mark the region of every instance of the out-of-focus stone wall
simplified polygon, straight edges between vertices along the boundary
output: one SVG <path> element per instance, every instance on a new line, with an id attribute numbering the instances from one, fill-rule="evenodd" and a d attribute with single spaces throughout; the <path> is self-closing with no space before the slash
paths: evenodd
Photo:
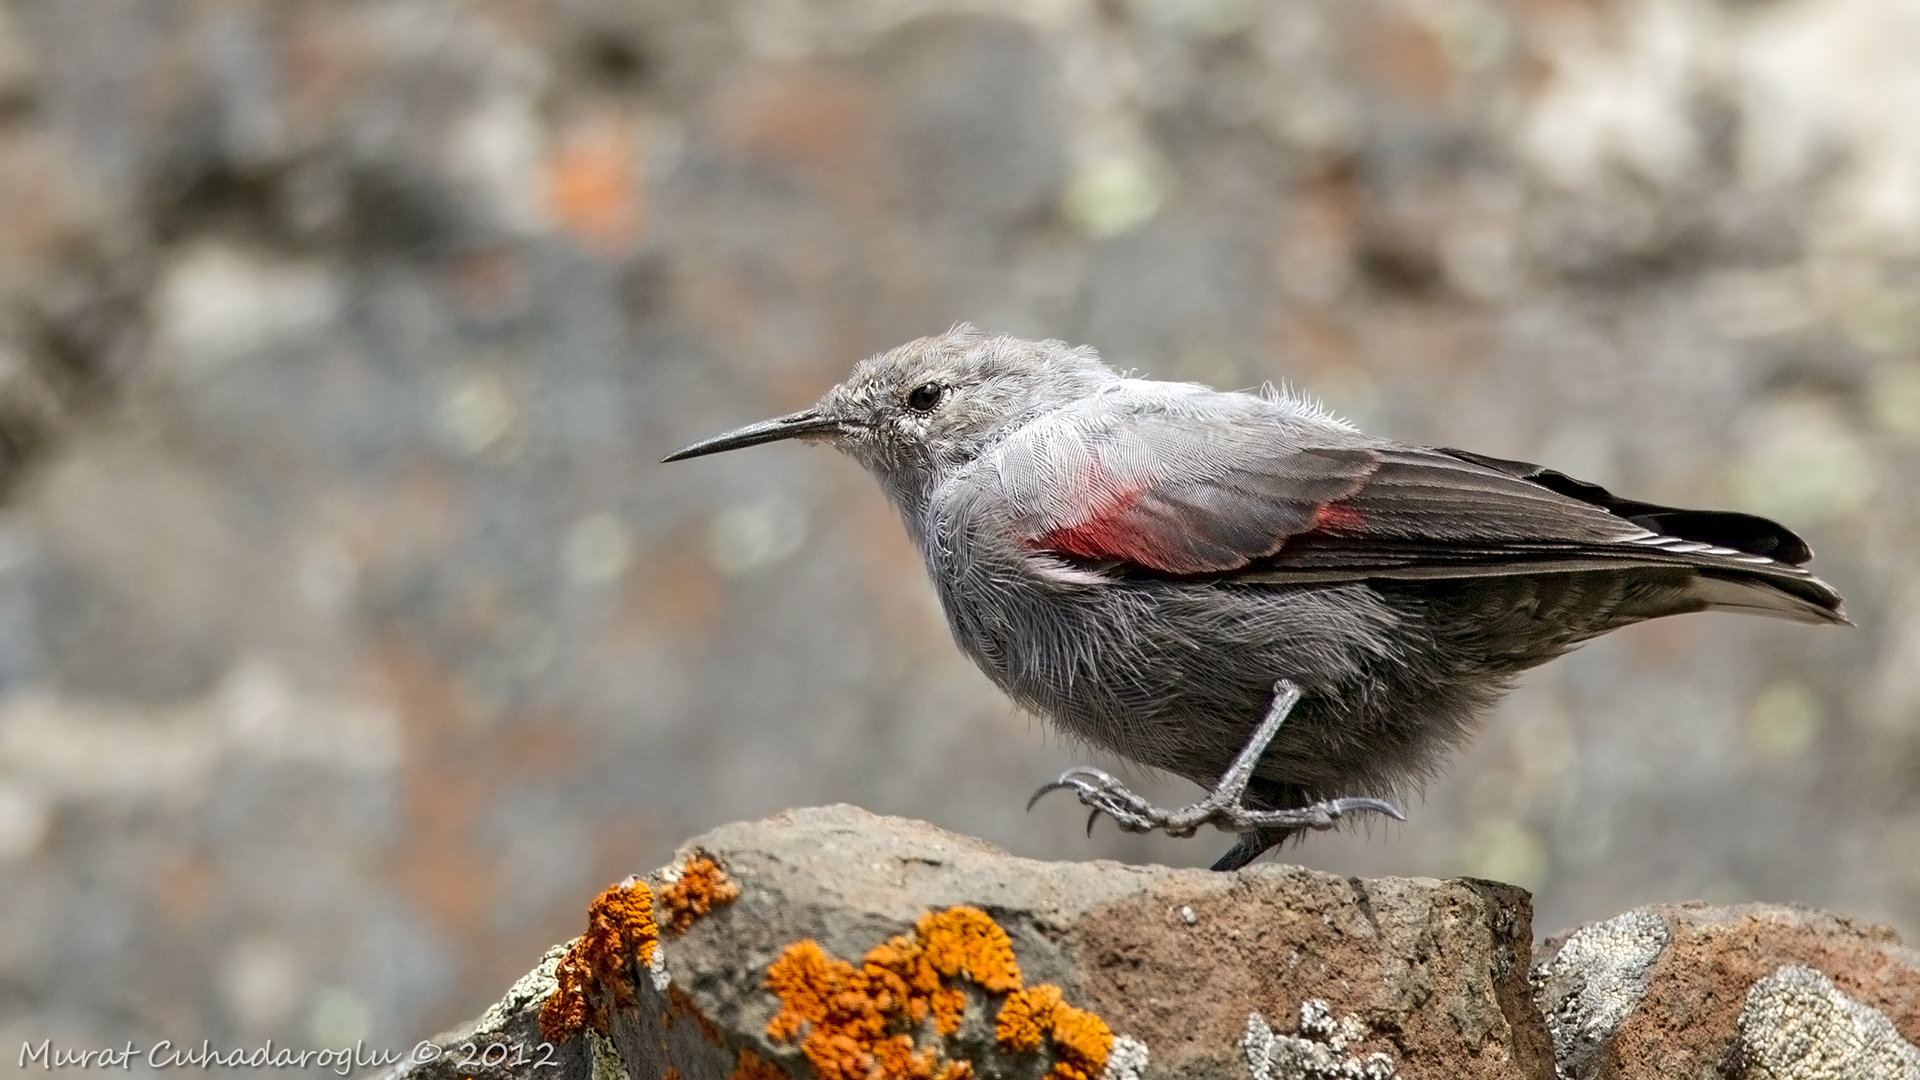
<path id="1" fill-rule="evenodd" d="M 665 468 L 654 462 L 684 441 L 808 402 L 860 356 L 956 322 L 1094 344 L 1119 366 L 1231 387 L 1288 379 L 1377 433 L 1545 462 L 1644 499 L 1775 513 L 1808 536 L 1860 627 L 1842 631 L 1700 615 L 1627 630 L 1533 674 L 1405 825 L 1313 840 L 1286 856 L 1340 872 L 1492 876 L 1536 888 L 1542 928 L 1689 897 L 1809 902 L 1920 929 L 1920 125 L 1920 3 L 1915 0 L 933 0 L 377 3 L 0 1 L 0 757 L 0 1042 L 241 1041 L 398 1046 L 478 1010 L 575 924 L 583 898 L 716 823 L 829 800 L 925 818 L 1028 855 L 1206 863 L 1226 842 L 1079 836 L 1080 815 L 1024 795 L 1081 754 L 1014 710 L 952 649 L 915 557 L 871 482 L 830 453 L 784 446 Z"/>

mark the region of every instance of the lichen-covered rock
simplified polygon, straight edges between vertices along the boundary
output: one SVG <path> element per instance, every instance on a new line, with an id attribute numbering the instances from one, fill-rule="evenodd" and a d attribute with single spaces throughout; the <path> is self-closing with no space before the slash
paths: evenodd
<path id="1" fill-rule="evenodd" d="M 1920 1080 L 1920 957 L 1886 928 L 1806 909 L 1754 904 L 1719 909 L 1701 904 L 1639 908 L 1547 941 L 1525 965 L 1532 912 L 1524 890 L 1485 881 L 1339 878 L 1285 865 L 1260 865 L 1233 874 L 1104 863 L 1048 863 L 1016 858 L 978 840 L 840 805 L 722 827 L 685 845 L 670 868 L 611 886 L 589 905 L 587 932 L 547 956 L 476 1022 L 436 1040 L 446 1053 L 423 1053 L 386 1080 L 1390 1080 L 1524 1078 L 1528 1080 Z"/>
<path id="2" fill-rule="evenodd" d="M 481 1021 L 438 1040 L 455 1054 L 401 1068 L 393 1080 L 513 1077 L 535 1080 L 768 1080 L 779 1077 L 862 1080 L 1245 1078 L 1292 1080 L 1550 1077 L 1548 1035 L 1526 992 L 1531 907 L 1524 890 L 1482 881 L 1354 880 L 1273 864 L 1228 874 L 1104 863 L 1039 863 L 926 825 L 833 806 L 723 827 L 688 844 L 672 869 L 614 886 L 592 904 L 587 934 L 552 953 Z"/>
<path id="3" fill-rule="evenodd" d="M 1533 975 L 1535 994 L 1553 1040 L 1555 1060 L 1564 1076 L 1583 1076 L 1624 1018 L 1639 1005 L 1646 992 L 1653 964 L 1672 939 L 1665 920 L 1655 912 L 1640 909 L 1582 928 L 1570 935 L 1556 953 L 1535 968 Z"/>
<path id="4" fill-rule="evenodd" d="M 1276 1033 L 1259 1013 L 1250 1014 L 1243 1043 L 1252 1080 L 1397 1080 L 1398 1069 L 1390 1055 L 1377 1052 L 1361 1057 L 1348 1049 L 1368 1037 L 1367 1025 L 1352 1015 L 1335 1022 L 1325 1002 L 1315 999 L 1301 1005 L 1298 1035 L 1291 1036 Z"/>
<path id="5" fill-rule="evenodd" d="M 1550 940 L 1537 952 L 1533 981 L 1537 1002 L 1553 1035 L 1558 1072 L 1565 1080 L 1718 1077 L 1741 1080 L 1817 1080 L 1887 1076 L 1918 1080 L 1911 1041 L 1920 1036 L 1920 953 L 1905 947 L 1890 929 L 1804 908 L 1758 904 L 1723 907 L 1689 904 L 1641 908 Z"/>
<path id="6" fill-rule="evenodd" d="M 1799 965 L 1786 965 L 1753 985 L 1736 1025 L 1736 1035 L 1726 1054 L 1724 1069 L 1730 1080 L 1920 1080 L 1920 1050 L 1900 1036 L 1886 1016 L 1843 994 L 1822 972 Z"/>

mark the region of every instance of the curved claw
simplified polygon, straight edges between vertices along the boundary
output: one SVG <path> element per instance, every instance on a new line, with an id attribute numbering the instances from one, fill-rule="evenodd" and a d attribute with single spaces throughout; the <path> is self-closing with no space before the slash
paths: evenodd
<path id="1" fill-rule="evenodd" d="M 1337 814 L 1344 814 L 1365 811 L 1377 812 L 1398 821 L 1407 821 L 1406 815 L 1395 806 L 1383 800 L 1363 797 L 1337 800 L 1332 806 Z"/>
<path id="2" fill-rule="evenodd" d="M 1063 780 L 1057 779 L 1037 788 L 1030 797 L 1026 805 L 1026 809 L 1029 813 L 1040 799 L 1051 792 L 1072 786 Z"/>
<path id="3" fill-rule="evenodd" d="M 1230 831 L 1247 831 L 1251 829 L 1268 828 L 1324 830 L 1334 828 L 1344 816 L 1361 812 L 1376 812 L 1400 821 L 1406 821 L 1405 815 L 1390 803 L 1374 798 L 1357 797 L 1332 800 L 1295 810 L 1271 811 L 1229 811 L 1213 819 L 1215 824 Z"/>
<path id="4" fill-rule="evenodd" d="M 1092 766 L 1075 766 L 1063 772 L 1059 777 L 1037 789 L 1029 798 L 1026 808 L 1029 813 L 1041 798 L 1052 791 L 1070 789 L 1086 794 L 1092 794 L 1102 789 L 1117 786 L 1119 782 L 1108 773 Z"/>
<path id="5" fill-rule="evenodd" d="M 1056 782 L 1070 784 L 1085 784 L 1098 788 L 1111 788 L 1120 786 L 1118 779 L 1103 770 L 1091 765 L 1073 766 L 1063 772 Z"/>
<path id="6" fill-rule="evenodd" d="M 1091 838 L 1094 826 L 1098 819 L 1102 811 L 1096 807 L 1090 813 L 1086 825 L 1086 833 L 1087 837 Z"/>
<path id="7" fill-rule="evenodd" d="M 1026 809 L 1030 812 L 1041 798 L 1055 790 L 1072 790 L 1079 794 L 1083 801 L 1097 792 L 1098 788 L 1076 778 L 1069 778 L 1064 776 L 1040 787 L 1030 796 Z"/>

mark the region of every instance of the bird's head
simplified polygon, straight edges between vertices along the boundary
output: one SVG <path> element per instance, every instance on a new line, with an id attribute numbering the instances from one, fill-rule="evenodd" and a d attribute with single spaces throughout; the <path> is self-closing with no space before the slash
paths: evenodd
<path id="1" fill-rule="evenodd" d="M 943 476 L 977 457 L 1015 427 L 1095 391 L 1119 378 L 1090 349 L 986 334 L 964 324 L 943 335 L 922 338 L 861 361 L 849 377 L 809 408 L 696 443 L 665 458 L 673 461 L 785 439 L 829 442 L 866 465 L 897 499 L 926 491 Z"/>

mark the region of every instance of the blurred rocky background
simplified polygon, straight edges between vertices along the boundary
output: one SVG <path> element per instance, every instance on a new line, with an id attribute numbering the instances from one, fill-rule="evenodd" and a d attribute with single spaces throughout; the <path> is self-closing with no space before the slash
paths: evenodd
<path id="1" fill-rule="evenodd" d="M 1014 710 L 951 646 L 917 560 L 870 480 L 830 452 L 788 446 L 661 468 L 660 455 L 693 438 L 807 403 L 861 356 L 966 318 L 990 329 L 1090 343 L 1121 367 L 1233 387 L 1287 379 L 1377 433 L 1548 463 L 1642 499 L 1776 514 L 1807 535 L 1860 627 L 1841 631 L 1706 615 L 1628 629 L 1532 674 L 1404 825 L 1313 839 L 1284 857 L 1344 873 L 1491 876 L 1537 890 L 1541 933 L 1655 901 L 1801 901 L 1920 930 L 1920 123 L 1920 0 L 381 0 L 0 1 L 0 1051 L 27 1041 L 404 1046 L 481 1008 L 578 924 L 587 897 L 716 823 L 840 800 L 978 835 L 1021 855 L 1206 864 L 1227 841 L 1085 837 L 1069 800 L 1021 812 L 1027 792 L 1085 754 Z"/>

